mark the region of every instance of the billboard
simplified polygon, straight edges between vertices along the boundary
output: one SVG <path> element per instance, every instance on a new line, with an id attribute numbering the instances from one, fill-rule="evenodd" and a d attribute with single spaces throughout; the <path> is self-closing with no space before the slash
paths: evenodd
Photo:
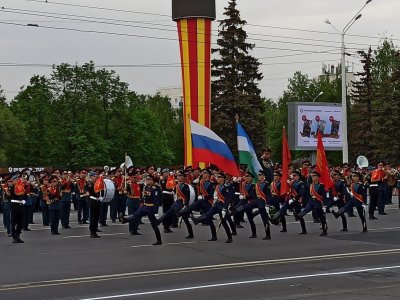
<path id="1" fill-rule="evenodd" d="M 342 150 L 342 108 L 341 104 L 333 103 L 314 103 L 295 102 L 291 103 L 288 103 L 288 130 L 289 146 L 291 150 L 316 150 L 317 142 L 317 133 L 321 132 L 323 139 L 325 150 Z"/>

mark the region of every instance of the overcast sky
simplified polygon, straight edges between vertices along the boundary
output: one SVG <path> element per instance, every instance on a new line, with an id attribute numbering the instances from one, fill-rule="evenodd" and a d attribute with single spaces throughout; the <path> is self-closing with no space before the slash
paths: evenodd
<path id="1" fill-rule="evenodd" d="M 175 65 L 180 62 L 176 29 L 175 25 L 171 18 L 171 0 L 49 0 L 47 4 L 37 0 L 0 0 L 0 5 L 6 8 L 0 10 L 0 83 L 8 99 L 12 99 L 21 87 L 28 84 L 31 76 L 36 74 L 47 75 L 51 73 L 51 67 L 45 66 L 60 63 L 81 64 L 92 60 L 98 65 L 132 65 L 124 68 L 120 67 L 115 69 L 123 81 L 128 82 L 131 89 L 140 93 L 153 94 L 159 87 L 179 86 L 181 82 L 180 68 Z M 296 70 L 300 70 L 312 77 L 321 74 L 322 65 L 337 64 L 340 60 L 340 37 L 331 26 L 324 23 L 327 18 L 340 31 L 364 4 L 363 0 L 237 0 L 241 16 L 250 24 L 246 28 L 251 42 L 257 44 L 253 55 L 261 59 L 264 79 L 260 84 L 263 96 L 276 100 L 286 88 L 288 80 Z M 346 36 L 347 51 L 353 53 L 359 49 L 376 48 L 381 37 L 390 36 L 396 45 L 400 45 L 400 0 L 373 0 L 362 12 L 363 16 L 351 27 Z M 87 33 L 44 28 L 51 27 L 109 32 L 114 34 Z M 217 19 L 222 19 L 227 0 L 217 0 Z M 114 10 L 99 10 L 91 8 L 75 7 L 59 4 L 74 4 L 109 8 Z M 357 56 L 347 58 L 356 71 L 361 68 Z M 9 63 L 24 64 L 41 64 L 44 66 L 4 66 Z M 40 27 L 32 27 L 3 24 L 1 22 L 20 24 L 38 24 Z M 100 23 L 69 19 L 87 19 L 95 16 Z M 151 64 L 175 64 L 167 67 L 155 67 Z M 116 26 L 117 20 L 123 21 L 126 26 Z M 213 30 L 217 29 L 217 22 L 213 22 Z M 43 17 L 36 14 L 51 16 L 56 18 Z M 115 11 L 115 10 L 127 10 L 131 12 Z"/>

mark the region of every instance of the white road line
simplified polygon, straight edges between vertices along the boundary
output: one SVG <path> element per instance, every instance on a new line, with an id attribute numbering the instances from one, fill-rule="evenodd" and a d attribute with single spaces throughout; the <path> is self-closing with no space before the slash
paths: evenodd
<path id="1" fill-rule="evenodd" d="M 169 293 L 196 290 L 210 288 L 216 288 L 220 287 L 241 285 L 271 282 L 287 280 L 313 278 L 331 276 L 346 275 L 360 273 L 364 273 L 378 271 L 382 271 L 400 268 L 399 264 L 397 266 L 392 266 L 372 268 L 352 270 L 336 272 L 322 273 L 309 274 L 293 276 L 270 278 L 256 280 L 240 281 L 223 283 L 206 285 L 186 287 L 172 289 L 158 290 L 143 292 L 128 294 L 124 294 L 108 296 L 92 298 L 85 298 L 80 300 L 96 300 L 113 299 L 131 297 L 150 295 L 159 294 L 164 294 Z"/>
<path id="2" fill-rule="evenodd" d="M 163 246 L 168 245 L 176 245 L 185 244 L 189 244 L 200 243 L 198 242 L 195 241 L 191 242 L 182 242 L 168 243 L 164 243 L 162 244 Z M 151 244 L 143 244 L 145 245 L 141 245 L 129 246 L 132 248 L 150 247 L 153 247 L 153 245 Z"/>
<path id="3" fill-rule="evenodd" d="M 125 235 L 128 233 L 102 233 L 101 236 L 106 236 L 121 235 Z M 61 237 L 65 239 L 70 238 L 77 238 L 88 237 L 91 235 L 78 235 L 74 236 L 69 236 Z"/>

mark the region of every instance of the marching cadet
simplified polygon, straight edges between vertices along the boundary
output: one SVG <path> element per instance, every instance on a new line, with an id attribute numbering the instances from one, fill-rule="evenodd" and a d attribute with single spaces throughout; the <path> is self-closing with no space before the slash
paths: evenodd
<path id="1" fill-rule="evenodd" d="M 366 190 L 363 183 L 359 181 L 361 177 L 359 173 L 353 170 L 351 177 L 352 177 L 352 182 L 350 186 L 350 191 L 346 189 L 348 195 L 350 200 L 344 206 L 340 208 L 338 212 L 331 211 L 336 218 L 344 214 L 343 213 L 347 210 L 348 206 L 355 206 L 362 223 L 362 232 L 367 232 L 366 216 L 364 207 L 366 206 Z"/>
<path id="2" fill-rule="evenodd" d="M 269 240 L 271 239 L 269 218 L 268 214 L 266 210 L 266 206 L 269 196 L 270 198 L 270 193 L 268 185 L 266 181 L 266 177 L 263 171 L 259 169 L 258 176 L 258 180 L 255 186 L 255 192 L 256 196 L 254 201 L 250 201 L 245 209 L 250 225 L 251 225 L 252 235 L 250 238 L 255 238 L 257 237 L 255 224 L 253 227 L 254 222 L 253 220 L 254 216 L 253 213 L 253 209 L 257 209 L 261 217 L 265 230 L 266 235 L 262 240 Z"/>
<path id="3" fill-rule="evenodd" d="M 3 211 L 3 222 L 5 229 L 6 227 L 7 234 L 10 238 L 12 236 L 11 231 L 11 205 L 10 200 L 12 200 L 11 197 L 10 189 L 12 185 L 12 181 L 10 177 L 5 177 L 3 185 L 2 183 L 0 188 L 1 192 L 1 203 Z"/>
<path id="4" fill-rule="evenodd" d="M 60 234 L 58 230 L 60 218 L 60 206 L 61 196 L 62 198 L 60 184 L 58 177 L 57 177 L 53 175 L 49 178 L 50 185 L 48 189 L 48 200 L 49 217 L 51 230 L 51 234 L 54 235 L 58 235 Z"/>
<path id="5" fill-rule="evenodd" d="M 120 212 L 119 219 L 121 223 L 125 223 L 131 220 L 134 221 L 135 226 L 138 226 L 140 220 L 143 216 L 147 215 L 153 229 L 156 237 L 156 242 L 152 245 L 161 245 L 162 243 L 160 231 L 158 227 L 157 222 L 155 215 L 158 211 L 160 203 L 161 195 L 161 191 L 159 187 L 155 183 L 154 177 L 149 174 L 146 178 L 146 184 L 143 190 L 143 205 L 133 214 L 126 217 Z"/>
<path id="6" fill-rule="evenodd" d="M 242 183 L 242 190 L 241 188 L 243 200 L 245 204 L 243 205 L 243 209 L 247 216 L 250 226 L 252 234 L 249 238 L 257 238 L 256 229 L 256 227 L 253 218 L 253 208 L 255 208 L 257 195 L 256 194 L 255 186 L 252 182 L 252 181 L 254 177 L 252 173 L 248 172 L 247 172 L 244 177 L 244 181 Z"/>
<path id="7" fill-rule="evenodd" d="M 280 194 L 281 184 L 281 179 L 282 175 L 279 171 L 275 171 L 273 175 L 273 181 L 272 181 L 270 186 L 271 194 L 271 198 L 268 204 L 273 207 L 277 211 L 275 212 L 279 212 L 281 204 L 285 203 L 284 202 L 284 196 L 283 198 Z M 287 226 L 286 221 L 285 214 L 279 214 L 280 221 L 282 225 L 282 228 L 280 232 L 287 232 Z"/>
<path id="8" fill-rule="evenodd" d="M 186 223 L 190 215 L 193 211 L 197 211 L 206 212 L 211 209 L 213 202 L 214 188 L 214 184 L 210 181 L 211 171 L 208 169 L 204 169 L 199 180 L 198 187 L 197 197 L 197 201 L 178 212 L 178 216 L 180 215 Z M 185 239 L 193 239 L 193 229 Z M 189 226 L 188 229 L 189 232 Z"/>
<path id="9" fill-rule="evenodd" d="M 332 174 L 334 184 L 332 185 L 331 190 L 330 188 L 331 193 L 329 193 L 330 197 L 328 197 L 328 202 L 326 206 L 326 212 L 330 212 L 330 210 L 333 206 L 337 206 L 339 210 L 346 205 L 345 194 L 346 196 L 346 186 L 345 182 L 341 179 L 341 175 L 340 171 L 336 170 L 334 170 Z M 345 232 L 348 231 L 347 226 L 347 220 L 345 216 L 345 214 L 340 214 L 340 216 L 342 220 L 342 227 L 341 231 Z M 346 207 L 352 209 L 353 205 L 351 204 Z"/>
<path id="10" fill-rule="evenodd" d="M 90 238 L 101 238 L 96 232 L 101 232 L 98 228 L 99 221 L 100 217 L 101 207 L 102 197 L 101 199 L 100 191 L 96 191 L 95 188 L 96 180 L 99 178 L 96 172 L 91 171 L 88 175 L 89 175 L 89 179 L 86 184 L 85 189 L 85 195 L 89 200 L 89 217 L 90 219 L 89 224 Z"/>
<path id="11" fill-rule="evenodd" d="M 159 183 L 162 190 L 161 200 L 162 206 L 162 211 L 164 215 L 171 207 L 174 203 L 174 192 L 175 182 L 172 183 L 168 181 L 170 169 L 166 168 L 161 171 L 162 175 L 161 175 Z M 174 224 L 178 224 L 177 217 L 173 216 L 174 220 L 173 221 Z M 163 225 L 165 229 L 167 226 L 166 221 L 163 221 Z"/>
<path id="12" fill-rule="evenodd" d="M 11 232 L 13 240 L 11 241 L 14 243 L 25 243 L 20 237 L 22 231 L 24 214 L 24 204 L 26 196 L 25 185 L 17 174 L 12 177 L 12 183 L 9 187 L 9 189 L 11 200 L 10 199 L 11 205 Z"/>
<path id="13" fill-rule="evenodd" d="M 293 171 L 291 175 L 292 181 L 290 184 L 290 196 L 285 202 L 278 212 L 274 215 L 271 221 L 276 225 L 278 223 L 281 216 L 286 214 L 288 209 L 293 209 L 294 213 L 299 214 L 302 208 L 302 201 L 304 193 L 304 183 L 300 179 L 301 173 L 297 171 Z M 300 223 L 302 231 L 298 234 L 307 234 L 304 218 L 300 218 Z"/>
<path id="14" fill-rule="evenodd" d="M 69 226 L 70 218 L 71 207 L 72 195 L 71 196 L 72 188 L 72 181 L 71 183 L 70 175 L 67 171 L 63 171 L 61 174 L 61 178 L 60 185 L 62 196 L 60 203 L 60 218 L 63 230 L 64 229 L 70 229 L 71 227 Z"/>
<path id="15" fill-rule="evenodd" d="M 50 186 L 49 183 L 49 179 L 47 175 L 45 175 L 41 178 L 41 182 L 39 194 L 40 202 L 40 206 L 42 214 L 42 222 L 43 226 L 50 226 L 49 209 L 48 205 L 49 201 L 49 199 L 48 190 Z"/>
<path id="16" fill-rule="evenodd" d="M 216 175 L 217 185 L 214 192 L 214 202 L 211 208 L 206 212 L 196 219 L 192 214 L 191 216 L 192 222 L 196 225 L 204 220 L 209 224 L 212 236 L 209 241 L 217 241 L 217 235 L 215 226 L 213 222 L 213 217 L 216 213 L 220 215 L 220 223 L 224 228 L 228 238 L 226 243 L 232 243 L 232 236 L 229 228 L 226 221 L 226 216 L 231 199 L 229 199 L 230 193 L 227 186 L 225 185 L 225 181 L 226 175 L 221 172 Z"/>
<path id="17" fill-rule="evenodd" d="M 79 177 L 77 180 L 77 189 L 76 194 L 78 207 L 77 211 L 77 215 L 78 223 L 81 224 L 88 224 L 89 214 L 88 199 L 85 195 L 85 188 L 87 181 L 86 179 L 87 175 L 87 171 L 82 169 L 79 173 Z"/>
<path id="18" fill-rule="evenodd" d="M 140 175 L 133 171 L 135 170 L 130 170 L 129 174 L 128 172 L 129 179 L 127 183 L 127 191 L 126 189 L 127 197 L 127 201 L 128 215 L 132 215 L 143 205 L 141 196 L 143 191 L 143 187 L 138 181 L 138 176 Z M 138 229 L 135 225 L 133 220 L 132 220 L 130 221 L 129 222 L 129 230 L 131 235 L 141 235 L 138 231 Z"/>
<path id="19" fill-rule="evenodd" d="M 260 163 L 263 169 L 263 171 L 266 177 L 266 181 L 270 184 L 273 180 L 274 168 L 274 164 L 272 160 L 271 159 L 272 152 L 270 148 L 265 148 L 262 153 L 260 161 Z"/>
<path id="20" fill-rule="evenodd" d="M 185 181 L 185 177 L 184 173 L 179 171 L 176 175 L 177 179 L 177 184 L 175 188 L 175 201 L 169 210 L 156 220 L 158 225 L 165 221 L 164 233 L 170 233 L 172 232 L 170 228 L 174 214 L 176 216 L 178 212 L 184 208 L 188 207 L 190 199 L 190 194 L 189 185 Z M 187 217 L 183 219 L 183 220 L 187 226 L 189 237 L 193 237 L 193 232 L 192 227 Z"/>
<path id="21" fill-rule="evenodd" d="M 323 210 L 323 205 L 324 197 L 326 194 L 324 186 L 319 181 L 320 174 L 316 171 L 311 172 L 312 182 L 310 188 L 310 198 L 307 204 L 303 210 L 298 214 L 294 212 L 295 220 L 301 220 L 305 215 L 311 211 L 315 211 L 316 214 L 319 218 L 321 222 L 322 226 L 322 230 L 321 236 L 327 236 L 327 225 L 326 218 L 325 214 Z"/>

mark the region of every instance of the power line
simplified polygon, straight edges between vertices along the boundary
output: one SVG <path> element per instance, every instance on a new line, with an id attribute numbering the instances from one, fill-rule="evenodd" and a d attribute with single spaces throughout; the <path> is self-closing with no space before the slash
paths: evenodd
<path id="1" fill-rule="evenodd" d="M 89 23 L 93 23 L 110 25 L 117 26 L 129 27 L 156 30 L 172 32 L 176 33 L 176 29 L 172 29 L 158 28 L 147 26 L 127 24 L 115 23 L 115 21 L 120 22 L 119 20 L 113 19 L 107 19 L 88 16 L 65 14 L 61 14 L 50 12 L 41 12 L 30 10 L 17 9 L 9 8 L 2 8 L 1 12 L 5 13 L 20 14 L 25 15 L 36 16 L 59 19 L 77 21 L 83 21 Z M 322 47 L 327 48 L 340 49 L 340 46 L 334 46 L 318 44 L 296 42 L 286 41 L 282 41 L 269 39 L 251 38 L 251 37 L 247 40 L 275 43 L 290 44 L 294 45 L 307 46 Z M 114 22 L 102 21 L 98 20 L 110 20 Z M 358 48 L 347 48 L 350 49 L 354 49 L 359 50 Z M 88 18 L 92 18 L 96 20 L 87 19 Z M 86 19 L 81 19 L 85 17 Z"/>
<path id="2" fill-rule="evenodd" d="M 21 0 L 21 1 L 42 3 L 43 4 L 49 4 L 56 5 L 73 7 L 94 9 L 98 10 L 113 11 L 118 12 L 138 14 L 168 17 L 168 21 L 171 20 L 171 15 L 157 13 L 153 13 L 137 11 L 120 9 L 116 9 L 108 7 L 104 7 L 92 6 L 84 5 L 70 4 L 59 2 L 47 2 L 47 0 Z M 341 35 L 335 32 L 330 32 L 313 30 L 296 28 L 286 27 L 280 26 L 264 25 L 247 23 L 246 26 L 256 27 L 277 29 L 282 30 L 296 31 L 312 33 L 316 33 L 332 35 Z M 352 34 L 347 34 L 347 36 L 366 38 L 381 39 L 381 37 L 377 36 L 360 35 Z M 400 39 L 391 39 L 394 40 L 400 40 Z"/>
<path id="3" fill-rule="evenodd" d="M 133 34 L 113 32 L 108 31 L 90 30 L 86 30 L 74 28 L 61 27 L 51 26 L 46 26 L 34 24 L 23 24 L 12 22 L 4 22 L 0 21 L 0 24 L 12 25 L 22 27 L 35 27 L 49 29 L 69 31 L 76 32 L 89 33 L 102 34 L 118 36 L 134 37 L 143 38 L 163 40 L 176 41 L 178 40 L 175 38 L 170 38 L 157 36 L 153 36 L 137 34 Z M 272 47 L 258 46 L 255 48 L 286 51 L 300 52 L 307 53 L 311 53 L 332 54 L 332 52 L 326 51 L 318 51 L 310 50 L 294 49 L 284 48 Z M 214 44 L 216 43 L 211 43 Z"/>

